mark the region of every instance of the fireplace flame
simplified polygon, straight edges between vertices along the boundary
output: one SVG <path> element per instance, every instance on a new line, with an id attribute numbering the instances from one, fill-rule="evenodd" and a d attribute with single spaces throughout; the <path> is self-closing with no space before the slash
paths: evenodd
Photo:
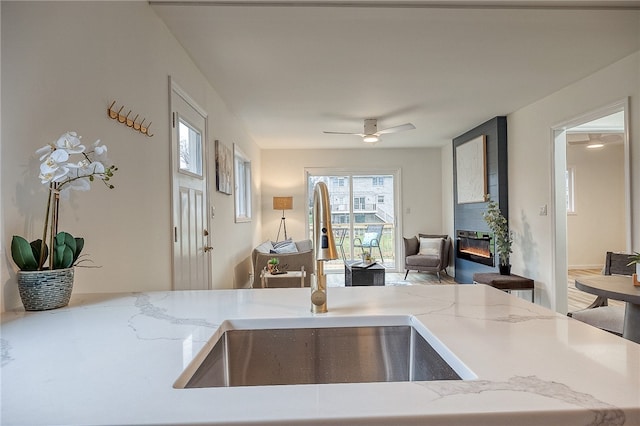
<path id="1" fill-rule="evenodd" d="M 485 258 L 491 258 L 491 254 L 485 250 L 478 248 L 468 247 L 470 248 L 460 249 L 460 252 Z"/>

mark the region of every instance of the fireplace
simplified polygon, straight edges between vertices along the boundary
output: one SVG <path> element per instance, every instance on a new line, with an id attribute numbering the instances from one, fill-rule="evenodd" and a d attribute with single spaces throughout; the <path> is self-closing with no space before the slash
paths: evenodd
<path id="1" fill-rule="evenodd" d="M 458 258 L 490 266 L 495 266 L 494 259 L 494 250 L 493 237 L 491 233 L 476 231 L 458 230 L 456 233 L 456 254 Z"/>

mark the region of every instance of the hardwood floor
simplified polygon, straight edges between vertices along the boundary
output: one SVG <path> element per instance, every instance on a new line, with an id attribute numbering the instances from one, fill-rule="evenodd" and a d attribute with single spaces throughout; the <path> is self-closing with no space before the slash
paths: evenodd
<path id="1" fill-rule="evenodd" d="M 451 285 L 456 284 L 453 278 L 441 272 L 441 282 L 439 282 L 438 277 L 434 274 L 411 271 L 408 275 L 406 281 L 404 278 L 405 274 L 404 272 L 400 273 L 388 272 L 385 275 L 385 283 L 388 285 Z M 329 273 L 327 276 L 327 285 L 333 287 L 344 286 L 344 273 Z"/>
<path id="2" fill-rule="evenodd" d="M 575 288 L 575 277 L 587 275 L 600 275 L 602 270 L 586 269 L 575 269 L 568 271 L 567 291 L 568 295 L 568 311 L 571 312 L 585 308 L 595 300 L 596 296 L 584 292 Z M 456 285 L 454 279 L 446 274 L 441 274 L 441 282 L 439 282 L 437 276 L 434 274 L 411 271 L 408 275 L 406 281 L 404 278 L 404 273 L 399 273 L 387 272 L 385 276 L 385 281 L 387 285 Z M 344 286 L 344 273 L 331 273 L 327 275 L 327 285 L 330 287 Z M 624 306 L 623 302 L 613 300 L 609 300 L 609 304 L 613 306 Z"/>
<path id="3" fill-rule="evenodd" d="M 571 312 L 585 308 L 593 302 L 596 298 L 596 296 L 579 290 L 575 287 L 575 277 L 579 276 L 598 275 L 602 274 L 601 270 L 597 269 L 573 269 L 568 271 L 568 311 Z M 614 306 L 625 306 L 624 302 L 609 299 L 609 305 Z"/>

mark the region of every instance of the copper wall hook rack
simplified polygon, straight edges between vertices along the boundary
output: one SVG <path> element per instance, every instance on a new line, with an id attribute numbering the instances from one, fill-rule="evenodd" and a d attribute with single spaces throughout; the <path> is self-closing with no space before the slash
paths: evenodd
<path id="1" fill-rule="evenodd" d="M 120 123 L 124 124 L 129 127 L 149 137 L 155 136 L 148 132 L 152 123 L 151 121 L 147 124 L 145 124 L 146 118 L 144 118 L 139 123 L 137 120 L 140 114 L 136 114 L 134 118 L 128 118 L 132 114 L 130 109 L 126 115 L 121 114 L 123 109 L 124 109 L 124 105 L 120 107 L 117 111 L 113 108 L 117 101 L 113 101 L 107 110 L 108 116 L 112 119 L 116 120 Z"/>

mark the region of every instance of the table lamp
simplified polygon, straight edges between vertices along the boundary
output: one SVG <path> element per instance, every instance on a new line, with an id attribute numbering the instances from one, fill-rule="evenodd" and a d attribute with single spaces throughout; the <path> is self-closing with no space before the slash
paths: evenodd
<path id="1" fill-rule="evenodd" d="M 293 207 L 293 197 L 289 196 L 290 197 L 273 197 L 273 210 L 282 210 L 282 216 L 276 240 L 276 243 L 279 239 L 279 236 L 282 229 L 284 229 L 284 239 L 286 240 L 287 238 L 286 223 L 284 211 L 287 210 L 291 210 Z"/>

